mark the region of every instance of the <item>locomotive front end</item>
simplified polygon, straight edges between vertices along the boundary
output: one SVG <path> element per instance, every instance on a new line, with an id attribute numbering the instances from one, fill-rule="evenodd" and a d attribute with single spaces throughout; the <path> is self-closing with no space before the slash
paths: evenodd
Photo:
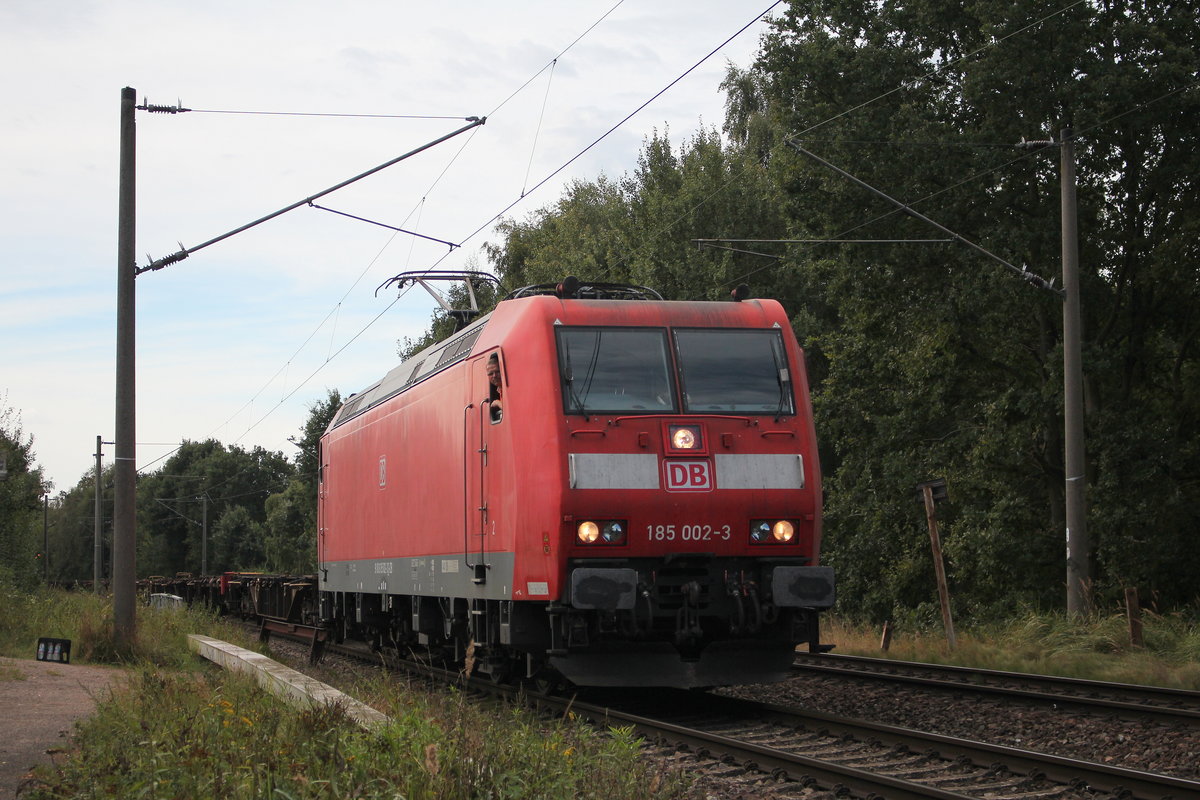
<path id="1" fill-rule="evenodd" d="M 560 533 L 564 557 L 563 603 L 550 605 L 552 639 L 549 662 L 569 680 L 582 685 L 662 685 L 691 687 L 778 680 L 787 674 L 797 644 L 820 650 L 818 613 L 834 604 L 833 569 L 820 566 L 820 477 L 802 356 L 779 305 L 769 300 L 738 303 L 645 303 L 574 301 L 571 315 L 556 320 L 555 339 L 565 432 L 565 484 Z"/>

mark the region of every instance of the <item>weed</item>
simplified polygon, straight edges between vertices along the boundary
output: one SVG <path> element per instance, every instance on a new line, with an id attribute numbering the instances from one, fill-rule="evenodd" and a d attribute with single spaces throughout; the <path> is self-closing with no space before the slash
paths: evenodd
<path id="1" fill-rule="evenodd" d="M 961 627 L 956 630 L 957 647 L 951 651 L 943 634 L 935 628 L 916 629 L 895 626 L 889 651 L 885 653 L 880 648 L 880 631 L 833 618 L 827 621 L 822 639 L 838 644 L 835 653 L 893 658 L 905 660 L 1163 686 L 1174 688 L 1200 689 L 1200 624 L 1184 613 L 1162 616 L 1143 610 L 1144 646 L 1136 647 L 1130 644 L 1127 619 L 1121 614 L 1095 615 L 1082 619 L 1069 619 L 1065 615 L 1028 612 L 1017 618 L 1000 623 Z"/>
<path id="2" fill-rule="evenodd" d="M 0 664 L 0 682 L 26 680 L 27 676 L 18 668 L 5 664 Z"/>
<path id="3" fill-rule="evenodd" d="M 120 652 L 114 644 L 112 603 L 110 597 L 87 593 L 40 589 L 29 595 L 0 587 L 0 601 L 7 603 L 6 624 L 0 627 L 0 655 L 28 658 L 35 652 L 38 637 L 72 639 L 72 658 L 73 662 L 117 664 L 152 664 L 166 667 L 187 668 L 195 662 L 187 646 L 187 634 L 200 633 L 231 641 L 244 647 L 257 650 L 260 646 L 239 628 L 225 623 L 214 613 L 202 608 L 180 609 L 155 609 L 139 606 L 137 610 L 137 637 L 131 648 Z"/>
<path id="4" fill-rule="evenodd" d="M 640 742 L 626 729 L 607 735 L 570 718 L 549 721 L 513 705 L 484 705 L 458 691 L 424 690 L 420 684 L 381 674 L 342 689 L 372 700 L 392 721 L 378 730 L 363 731 L 337 706 L 293 708 L 262 692 L 250 677 L 213 670 L 198 671 L 183 645 L 175 642 L 181 653 L 173 656 L 167 644 L 139 648 L 140 657 L 130 679 L 99 703 L 95 715 L 77 724 L 74 747 L 50 767 L 41 767 L 21 797 L 26 800 L 74 797 L 201 798 L 273 798 L 296 800 L 351 797 L 393 800 L 580 797 L 589 800 L 621 800 L 646 797 L 687 798 L 688 784 L 680 775 L 659 773 L 639 759 Z M 177 628 L 196 622 L 214 622 L 203 616 L 174 619 L 143 612 L 143 629 L 162 641 L 177 641 Z M 71 638 L 79 628 L 54 631 Z"/>

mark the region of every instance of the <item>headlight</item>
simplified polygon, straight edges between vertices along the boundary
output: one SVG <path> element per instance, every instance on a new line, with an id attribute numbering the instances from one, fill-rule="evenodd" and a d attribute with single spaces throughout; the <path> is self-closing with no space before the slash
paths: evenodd
<path id="1" fill-rule="evenodd" d="M 581 544 L 621 545 L 625 543 L 627 526 L 625 520 L 609 520 L 607 521 L 585 521 L 580 523 L 577 528 L 577 541 Z"/>
<path id="2" fill-rule="evenodd" d="M 620 521 L 609 521 L 602 526 L 601 533 L 602 540 L 607 544 L 619 544 L 623 542 L 625 538 L 625 525 Z"/>
<path id="3" fill-rule="evenodd" d="M 581 543 L 588 544 L 594 543 L 599 537 L 600 531 L 599 527 L 596 523 L 589 521 L 584 521 L 578 526 L 577 535 L 578 539 Z"/>
<path id="4" fill-rule="evenodd" d="M 763 544 L 785 544 L 795 540 L 795 526 L 791 520 L 756 520 L 751 523 L 750 530 L 750 538 L 752 543 Z"/>
<path id="5" fill-rule="evenodd" d="M 789 542 L 794 538 L 795 530 L 793 525 L 790 521 L 782 520 L 775 523 L 772 527 L 772 534 L 774 541 L 781 543 L 785 543 Z"/>
<path id="6" fill-rule="evenodd" d="M 700 430 L 699 426 L 692 426 L 671 426 L 669 431 L 671 447 L 675 450 L 698 450 L 703 449 Z"/>

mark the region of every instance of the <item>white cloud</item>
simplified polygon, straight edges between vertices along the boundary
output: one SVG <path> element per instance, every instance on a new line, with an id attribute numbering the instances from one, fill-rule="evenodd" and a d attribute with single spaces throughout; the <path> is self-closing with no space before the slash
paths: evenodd
<path id="1" fill-rule="evenodd" d="M 195 3 L 182 0 L 122 0 L 110 3 L 9 0 L 0 5 L 0 70 L 13 77 L 0 121 L 0 385 L 36 440 L 37 458 L 62 490 L 90 469 L 96 433 L 112 439 L 119 100 L 121 87 L 134 86 L 140 100 L 207 110 L 490 116 L 486 125 L 317 202 L 334 208 L 458 243 L 601 135 L 753 17 L 762 8 L 709 0 L 626 0 L 543 74 L 537 73 L 614 5 L 613 0 L 486 2 L 467 0 L 452 6 L 367 0 L 335 7 L 312 0 Z M 213 436 L 291 453 L 287 441 L 328 387 L 357 392 L 395 364 L 396 340 L 423 332 L 434 304 L 412 292 L 327 365 L 325 361 L 387 306 L 395 294 L 374 297 L 374 288 L 393 273 L 437 264 L 449 248 L 313 209 L 304 208 L 200 251 L 168 269 L 138 277 L 139 442 Z M 462 121 L 196 113 L 175 115 L 137 114 L 137 261 L 193 246 L 365 171 L 462 125 Z M 645 135 L 667 126 L 679 142 L 700 123 L 720 124 L 722 103 L 717 87 L 729 56 L 745 66 L 756 48 L 761 24 L 509 212 L 516 218 L 556 201 L 565 181 L 631 170 Z M 464 266 L 489 236 L 486 229 L 440 263 L 443 268 Z M 137 454 L 143 464 L 166 450 L 147 446 Z"/>

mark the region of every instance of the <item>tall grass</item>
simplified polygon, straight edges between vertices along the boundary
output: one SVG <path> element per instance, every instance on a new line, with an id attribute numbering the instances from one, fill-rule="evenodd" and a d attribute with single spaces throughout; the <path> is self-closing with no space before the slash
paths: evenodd
<path id="1" fill-rule="evenodd" d="M 73 662 L 124 664 L 144 663 L 180 669 L 194 662 L 187 646 L 187 634 L 196 633 L 221 638 L 252 649 L 258 646 L 239 626 L 229 625 L 212 612 L 201 608 L 177 609 L 154 609 L 138 606 L 136 610 L 136 635 L 132 646 L 119 650 L 114 644 L 112 598 L 91 593 L 40 589 L 30 593 L 0 586 L 0 606 L 4 609 L 5 619 L 0 628 L 0 655 L 18 658 L 34 658 L 38 638 L 45 637 L 69 639 L 73 642 L 71 656 Z"/>
<path id="2" fill-rule="evenodd" d="M 687 785 L 680 775 L 661 773 L 639 760 L 639 742 L 625 729 L 606 736 L 569 718 L 548 721 L 513 707 L 494 712 L 455 692 L 423 693 L 395 680 L 365 688 L 393 721 L 375 732 L 362 731 L 339 707 L 292 708 L 264 695 L 249 677 L 212 672 L 198 675 L 145 669 L 78 728 L 76 750 L 54 767 L 39 769 L 36 781 L 22 797 L 30 799 L 123 797 L 198 799 L 315 798 L 440 798 L 594 798 L 598 800 L 633 800 L 647 797 L 686 798 Z"/>
<path id="3" fill-rule="evenodd" d="M 51 768 L 41 768 L 22 798 L 275 798 L 293 800 L 312 798 L 588 798 L 619 800 L 647 797 L 685 798 L 691 791 L 683 775 L 659 771 L 638 758 L 640 744 L 628 729 L 599 732 L 568 717 L 550 721 L 514 707 L 487 708 L 455 691 L 427 691 L 384 674 L 344 689 L 388 714 L 393 722 L 373 732 L 361 731 L 339 708 L 294 709 L 263 693 L 250 679 L 204 666 L 186 648 L 187 633 L 204 633 L 250 646 L 245 633 L 200 610 L 156 611 L 138 608 L 138 638 L 128 654 L 115 652 L 111 644 L 111 605 L 105 598 L 60 592 L 16 593 L 0 589 L 8 616 L 0 631 L 0 654 L 31 659 L 39 636 L 73 639 L 73 659 L 129 664 L 132 677 L 100 702 L 95 714 L 78 725 L 75 747 Z M 1145 615 L 1145 647 L 1130 647 L 1121 615 L 1097 616 L 1082 623 L 1055 615 L 1029 613 L 1002 624 L 959 629 L 957 649 L 950 651 L 940 632 L 897 626 L 889 655 L 897 658 L 1200 689 L 1200 625 L 1185 616 Z M 879 631 L 831 619 L 822 640 L 839 644 L 837 652 L 880 656 Z"/>
<path id="4" fill-rule="evenodd" d="M 132 676 L 99 701 L 95 714 L 77 724 L 74 747 L 51 767 L 41 767 L 20 795 L 23 799 L 131 797 L 146 798 L 272 798 L 298 800 L 310 798 L 586 798 L 622 800 L 647 797 L 682 798 L 689 796 L 686 780 L 680 774 L 657 771 L 639 759 L 640 743 L 627 729 L 602 733 L 570 718 L 549 721 L 515 707 L 487 708 L 458 692 L 425 691 L 384 674 L 345 689 L 388 714 L 393 722 L 374 732 L 362 731 L 339 707 L 294 708 L 261 691 L 251 678 L 220 671 L 189 653 L 186 634 L 203 633 L 250 646 L 246 634 L 203 611 L 138 609 L 137 640 L 128 653 L 114 652 L 111 643 L 111 603 L 94 595 L 43 591 L 32 595 L 0 592 L 12 613 L 0 632 L 0 654 L 31 659 L 39 636 L 73 639 L 73 660 L 127 664 Z"/>
<path id="5" fill-rule="evenodd" d="M 836 653 L 882 657 L 983 668 L 1200 690 L 1200 623 L 1183 612 L 1164 616 L 1143 610 L 1143 646 L 1131 645 L 1127 620 L 1123 614 L 1096 614 L 1083 619 L 1069 619 L 1065 615 L 1028 612 L 1009 621 L 957 628 L 957 645 L 952 651 L 941 628 L 895 626 L 889 651 L 881 649 L 881 629 L 835 619 L 827 621 L 822 639 L 837 644 Z"/>

